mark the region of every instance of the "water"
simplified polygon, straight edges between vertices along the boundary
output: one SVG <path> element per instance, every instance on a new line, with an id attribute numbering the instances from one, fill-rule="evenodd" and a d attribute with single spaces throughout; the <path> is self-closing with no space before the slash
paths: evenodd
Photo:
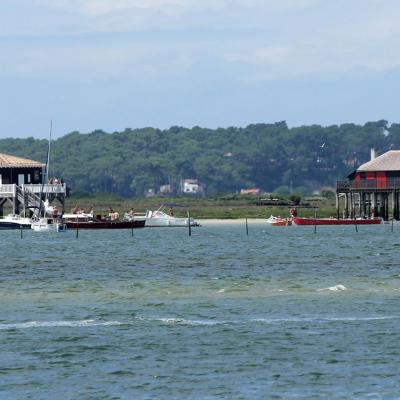
<path id="1" fill-rule="evenodd" d="M 130 231 L 81 231 L 77 241 L 74 232 L 55 234 L 25 232 L 21 241 L 20 232 L 0 231 L 0 398 L 9 399 L 308 399 L 396 399 L 400 392 L 400 273 L 398 258 L 400 247 L 400 225 L 396 225 L 392 234 L 389 226 L 355 227 L 319 227 L 316 235 L 313 227 L 271 228 L 249 222 L 249 237 L 243 225 L 205 226 L 193 230 L 193 236 L 189 238 L 185 229 L 149 229 L 135 230 L 133 239 Z"/>

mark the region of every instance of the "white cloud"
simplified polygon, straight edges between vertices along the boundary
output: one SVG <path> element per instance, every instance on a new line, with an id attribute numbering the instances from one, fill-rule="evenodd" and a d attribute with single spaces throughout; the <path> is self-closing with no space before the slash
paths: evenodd
<path id="1" fill-rule="evenodd" d="M 189 10 L 217 9 L 225 6 L 227 2 L 224 0 L 203 0 L 199 1 L 183 0 L 96 0 L 55 0 L 51 1 L 45 0 L 36 0 L 37 4 L 44 5 L 50 7 L 59 8 L 71 12 L 75 12 L 93 16 L 99 16 L 119 12 L 136 12 L 142 10 L 164 11 L 168 14 L 173 10 L 183 12 Z"/>
<path id="2" fill-rule="evenodd" d="M 334 2 L 319 0 L 35 0 L 25 0 L 27 14 L 21 16 L 15 7 L 15 19 L 0 20 L 0 33 L 11 38 L 20 34 L 42 36 L 38 43 L 31 39 L 25 45 L 22 40 L 15 44 L 0 43 L 0 74 L 47 74 L 105 76 L 139 76 L 179 74 L 197 70 L 204 75 L 204 65 L 217 64 L 229 71 L 239 71 L 238 80 L 292 79 L 300 77 L 314 77 L 327 78 L 371 71 L 379 73 L 400 67 L 400 56 L 396 50 L 400 44 L 400 4 L 393 0 L 338 0 Z M 58 34 L 66 38 L 60 46 L 57 40 Z M 8 7 L 8 18 L 12 13 L 12 1 Z M 44 44 L 47 39 L 52 39 L 53 44 Z M 103 36 L 95 39 L 100 31 Z M 120 36 L 109 35 L 118 32 Z"/>

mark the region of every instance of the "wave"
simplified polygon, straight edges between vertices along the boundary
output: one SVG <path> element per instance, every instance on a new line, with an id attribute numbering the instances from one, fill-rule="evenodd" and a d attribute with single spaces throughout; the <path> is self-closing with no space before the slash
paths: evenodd
<path id="1" fill-rule="evenodd" d="M 348 289 L 343 285 L 339 284 L 337 285 L 325 288 L 319 289 L 316 291 L 344 291 Z"/>
<path id="2" fill-rule="evenodd" d="M 0 324 L 0 330 L 21 329 L 37 328 L 50 327 L 84 327 L 101 326 L 105 326 L 122 325 L 122 323 L 117 321 L 107 321 L 85 320 L 79 320 L 77 321 L 34 321 L 24 322 L 18 323 Z"/>
<path id="3" fill-rule="evenodd" d="M 396 316 L 381 316 L 359 317 L 300 317 L 278 318 L 258 318 L 238 320 L 195 320 L 172 317 L 149 317 L 145 318 L 139 317 L 136 318 L 148 322 L 156 322 L 171 325 L 190 325 L 194 326 L 199 325 L 211 326 L 224 325 L 246 325 L 250 323 L 278 324 L 295 323 L 300 323 L 300 324 L 308 322 L 319 323 L 339 322 L 364 321 L 385 320 L 396 319 L 400 319 L 400 315 Z"/>
<path id="4" fill-rule="evenodd" d="M 236 320 L 203 320 L 189 319 L 174 317 L 135 317 L 135 320 L 122 322 L 118 321 L 80 320 L 76 321 L 33 321 L 17 323 L 0 323 L 0 330 L 28 329 L 33 328 L 50 328 L 63 327 L 68 328 L 105 326 L 136 325 L 135 321 L 142 321 L 150 323 L 160 323 L 164 325 L 208 326 L 226 325 L 231 326 L 244 325 L 256 323 L 269 324 L 301 324 L 309 322 L 314 323 L 347 322 L 356 322 L 400 319 L 400 315 L 394 315 L 390 316 L 345 317 L 300 317 L 278 318 L 259 318 Z"/>
<path id="5" fill-rule="evenodd" d="M 296 318 L 261 318 L 253 319 L 250 321 L 269 324 L 286 323 L 297 323 L 312 322 L 316 323 L 339 322 L 349 322 L 383 320 L 400 319 L 400 316 L 373 316 L 369 317 L 308 317 L 300 318 L 302 317 Z"/>
<path id="6" fill-rule="evenodd" d="M 219 325 L 229 323 L 234 323 L 235 321 L 208 320 L 193 320 L 181 318 L 171 317 L 138 317 L 136 318 L 143 321 L 152 322 L 160 322 L 164 324 L 175 325 L 209 325 L 207 326 Z"/>

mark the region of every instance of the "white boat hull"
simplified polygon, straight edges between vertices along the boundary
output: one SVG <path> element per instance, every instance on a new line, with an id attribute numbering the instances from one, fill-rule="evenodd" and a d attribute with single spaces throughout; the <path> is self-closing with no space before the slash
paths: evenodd
<path id="1" fill-rule="evenodd" d="M 10 214 L 2 218 L 0 218 L 0 230 L 19 229 L 30 229 L 31 227 L 31 220 L 28 218 L 22 217 L 18 215 L 12 214 Z"/>
<path id="2" fill-rule="evenodd" d="M 39 232 L 61 232 L 66 230 L 66 225 L 62 223 L 57 222 L 53 222 L 49 223 L 47 219 L 41 219 L 43 220 L 36 221 L 32 221 L 31 225 L 31 229 L 34 231 Z"/>
<path id="3" fill-rule="evenodd" d="M 148 227 L 187 227 L 188 225 L 188 219 L 186 218 L 168 218 L 170 219 L 162 218 L 146 218 L 146 221 L 145 226 Z M 193 226 L 195 225 L 193 220 L 191 220 L 191 225 Z"/>
<path id="4" fill-rule="evenodd" d="M 159 210 L 155 211 L 148 211 L 146 214 L 146 218 L 145 227 L 189 227 L 189 220 L 191 226 L 196 226 L 200 225 L 192 218 L 188 219 L 190 218 L 175 217 L 167 214 Z"/>

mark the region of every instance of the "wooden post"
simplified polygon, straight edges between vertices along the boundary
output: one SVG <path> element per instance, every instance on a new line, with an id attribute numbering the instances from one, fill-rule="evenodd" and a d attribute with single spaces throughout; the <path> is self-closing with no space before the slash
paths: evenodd
<path id="1" fill-rule="evenodd" d="M 395 191 L 392 191 L 392 222 L 395 217 Z"/>
<path id="2" fill-rule="evenodd" d="M 23 228 L 21 224 L 20 227 L 20 239 L 23 239 Z"/>
<path id="3" fill-rule="evenodd" d="M 133 228 L 134 230 L 133 226 L 134 222 L 133 221 L 133 216 L 131 219 L 131 234 L 132 238 L 134 235 L 134 231 Z"/>
<path id="4" fill-rule="evenodd" d="M 317 212 L 315 208 L 314 219 L 314 234 L 316 234 L 317 230 L 316 220 L 317 218 Z"/>
<path id="5" fill-rule="evenodd" d="M 78 219 L 78 215 L 76 218 L 76 237 L 78 240 L 79 234 L 79 229 L 78 224 L 79 226 Z"/>
<path id="6" fill-rule="evenodd" d="M 248 220 L 246 216 L 246 235 L 248 235 Z"/>
<path id="7" fill-rule="evenodd" d="M 188 227 L 188 234 L 190 237 L 192 233 L 191 230 L 190 217 L 190 213 L 188 209 L 187 213 Z"/>
<path id="8" fill-rule="evenodd" d="M 339 193 L 336 193 L 336 218 L 339 219 L 340 217 L 339 202 Z"/>

